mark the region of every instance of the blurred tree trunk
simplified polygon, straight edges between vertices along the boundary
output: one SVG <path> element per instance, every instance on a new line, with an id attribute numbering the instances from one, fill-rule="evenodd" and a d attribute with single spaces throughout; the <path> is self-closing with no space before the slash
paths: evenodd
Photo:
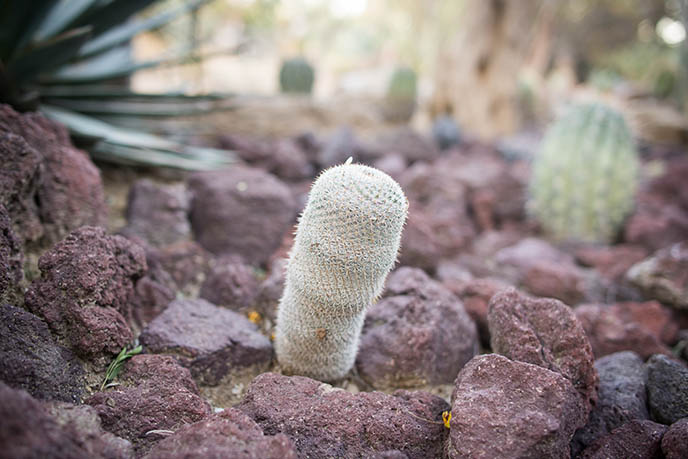
<path id="1" fill-rule="evenodd" d="M 533 58 L 532 38 L 538 35 L 538 45 L 549 47 L 540 40 L 549 40 L 536 25 L 540 17 L 541 9 L 546 0 L 466 0 L 464 10 L 457 26 L 455 35 L 448 40 L 440 54 L 439 64 L 436 80 L 436 91 L 432 102 L 431 111 L 433 116 L 450 111 L 463 128 L 483 138 L 491 138 L 513 132 L 518 128 L 520 121 L 518 105 L 518 71 Z M 542 66 L 542 50 L 537 50 L 537 60 Z"/>

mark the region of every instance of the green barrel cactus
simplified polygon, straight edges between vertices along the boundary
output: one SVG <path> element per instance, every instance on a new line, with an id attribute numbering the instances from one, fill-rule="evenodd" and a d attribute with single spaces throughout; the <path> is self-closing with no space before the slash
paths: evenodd
<path id="1" fill-rule="evenodd" d="M 307 94 L 311 93 L 315 75 L 313 67 L 303 58 L 299 57 L 286 60 L 282 64 L 279 75 L 279 80 L 281 91 L 287 93 L 300 93 Z"/>
<path id="2" fill-rule="evenodd" d="M 602 104 L 595 103 L 574 106 L 548 129 L 538 156 L 534 158 L 531 177 L 529 210 L 537 217 L 546 231 L 556 239 L 589 242 L 609 242 L 615 237 L 624 219 L 633 207 L 639 164 L 638 154 L 631 134 L 621 114 Z"/>
<path id="3" fill-rule="evenodd" d="M 411 119 L 415 110 L 416 105 L 417 87 L 417 80 L 416 73 L 411 69 L 402 67 L 396 70 L 393 74 L 390 80 L 385 98 L 385 104 L 384 115 L 388 120 L 393 121 L 405 122 Z"/>
<path id="4" fill-rule="evenodd" d="M 381 293 L 385 279 L 395 262 L 399 250 L 402 228 L 406 218 L 408 202 L 401 188 L 391 177 L 376 169 L 362 165 L 349 162 L 330 168 L 323 172 L 312 186 L 306 207 L 299 221 L 294 244 L 288 262 L 285 287 L 278 309 L 275 337 L 275 347 L 278 360 L 285 372 L 307 376 L 326 381 L 336 380 L 344 376 L 354 364 L 366 309 Z"/>

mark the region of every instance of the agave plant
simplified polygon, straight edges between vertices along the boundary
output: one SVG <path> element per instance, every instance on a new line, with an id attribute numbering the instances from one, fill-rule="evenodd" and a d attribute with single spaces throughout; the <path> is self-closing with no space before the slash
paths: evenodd
<path id="1" fill-rule="evenodd" d="M 140 33 L 159 28 L 181 15 L 193 12 L 209 0 L 187 1 L 177 8 L 137 19 L 131 19 L 158 0 L 0 0 L 0 85 L 0 103 L 7 103 L 20 111 L 39 110 L 49 117 L 67 126 L 75 142 L 86 147 L 95 158 L 124 164 L 164 166 L 188 169 L 211 169 L 231 163 L 234 157 L 230 152 L 187 145 L 132 128 L 146 125 L 143 121 L 168 116 L 190 115 L 226 107 L 226 100 L 218 96 L 189 96 L 181 94 L 137 94 L 120 83 L 136 71 L 156 66 L 182 63 L 199 58 L 192 50 L 153 61 L 136 62 L 132 59 L 129 46 L 131 39 Z"/>

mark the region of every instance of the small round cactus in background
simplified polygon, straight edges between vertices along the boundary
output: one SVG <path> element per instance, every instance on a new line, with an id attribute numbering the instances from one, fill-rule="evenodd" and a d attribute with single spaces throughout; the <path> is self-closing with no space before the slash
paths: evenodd
<path id="1" fill-rule="evenodd" d="M 393 122 L 408 122 L 412 117 L 416 107 L 417 85 L 417 77 L 415 72 L 409 68 L 403 67 L 398 69 L 393 73 L 389 83 L 384 103 L 384 114 L 386 119 Z"/>
<path id="2" fill-rule="evenodd" d="M 544 229 L 556 239 L 591 242 L 611 242 L 616 235 L 624 219 L 633 207 L 639 164 L 638 154 L 631 134 L 621 114 L 606 106 L 596 103 L 574 106 L 548 129 L 539 153 L 534 159 L 530 184 L 530 211 L 538 218 Z"/>
<path id="3" fill-rule="evenodd" d="M 281 91 L 287 93 L 297 93 L 310 94 L 314 81 L 314 68 L 303 58 L 297 57 L 286 60 L 282 64 L 279 75 L 279 80 Z"/>
<path id="4" fill-rule="evenodd" d="M 381 293 L 385 279 L 396 260 L 409 203 L 399 185 L 390 177 L 377 169 L 352 163 L 348 160 L 345 164 L 326 169 L 315 182 L 310 192 L 307 204 L 298 224 L 295 241 L 289 258 L 284 292 L 279 304 L 275 340 L 277 358 L 284 371 L 327 381 L 339 379 L 347 373 L 354 363 L 366 309 Z"/>

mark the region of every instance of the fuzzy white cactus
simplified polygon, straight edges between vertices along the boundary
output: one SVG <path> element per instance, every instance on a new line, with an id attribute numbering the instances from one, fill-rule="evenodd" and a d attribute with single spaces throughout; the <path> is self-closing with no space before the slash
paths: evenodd
<path id="1" fill-rule="evenodd" d="M 377 169 L 352 163 L 348 160 L 345 164 L 333 167 L 322 173 L 312 186 L 306 207 L 299 221 L 295 240 L 288 263 L 285 288 L 279 305 L 275 338 L 275 347 L 278 360 L 285 371 L 326 381 L 330 381 L 343 377 L 354 364 L 366 308 L 381 294 L 385 278 L 395 263 L 399 248 L 402 230 L 407 214 L 408 202 L 400 186 L 390 177 Z"/>

